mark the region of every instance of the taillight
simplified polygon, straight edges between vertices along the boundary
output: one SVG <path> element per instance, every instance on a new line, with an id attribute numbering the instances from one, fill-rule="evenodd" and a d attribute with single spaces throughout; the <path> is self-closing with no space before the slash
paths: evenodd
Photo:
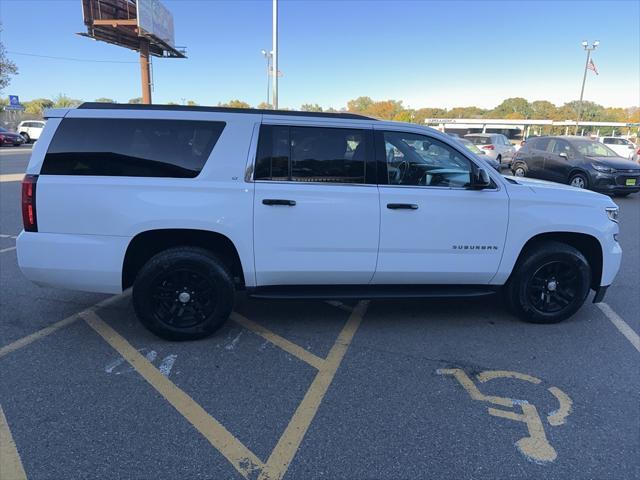
<path id="1" fill-rule="evenodd" d="M 37 224 L 36 203 L 36 188 L 38 175 L 34 175 L 26 174 L 22 182 L 22 206 L 23 226 L 25 231 L 30 232 L 38 232 Z"/>
<path id="2" fill-rule="evenodd" d="M 482 149 L 489 150 L 494 150 L 495 146 L 491 144 L 489 145 L 485 145 L 481 147 Z"/>

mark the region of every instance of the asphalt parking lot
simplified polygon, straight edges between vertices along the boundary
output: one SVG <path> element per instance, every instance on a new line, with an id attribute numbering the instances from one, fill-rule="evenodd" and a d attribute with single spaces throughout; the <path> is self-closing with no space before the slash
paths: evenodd
<path id="1" fill-rule="evenodd" d="M 156 338 L 136 322 L 128 293 L 114 297 L 38 287 L 22 277 L 16 262 L 15 237 L 21 229 L 19 180 L 28 160 L 29 148 L 0 149 L 0 479 L 4 480 L 121 478 L 140 479 L 404 479 L 427 478 L 628 479 L 640 477 L 640 194 L 615 200 L 621 207 L 621 242 L 624 252 L 622 269 L 600 307 L 588 302 L 574 317 L 558 325 L 526 325 L 507 314 L 498 298 L 457 301 L 402 300 L 361 302 L 269 301 L 239 298 L 233 318 L 214 337 L 197 342 L 173 343 Z"/>

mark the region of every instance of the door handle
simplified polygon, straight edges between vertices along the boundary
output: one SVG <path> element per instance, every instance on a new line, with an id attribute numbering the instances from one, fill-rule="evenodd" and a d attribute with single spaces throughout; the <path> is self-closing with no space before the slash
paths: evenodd
<path id="1" fill-rule="evenodd" d="M 296 205 L 296 201 L 292 200 L 280 199 L 263 199 L 262 202 L 265 205 L 275 205 L 290 206 L 294 206 Z"/>
<path id="2" fill-rule="evenodd" d="M 399 209 L 405 209 L 416 210 L 418 209 L 418 205 L 414 204 L 394 203 L 390 203 L 386 205 L 388 209 L 394 209 L 392 210 Z"/>

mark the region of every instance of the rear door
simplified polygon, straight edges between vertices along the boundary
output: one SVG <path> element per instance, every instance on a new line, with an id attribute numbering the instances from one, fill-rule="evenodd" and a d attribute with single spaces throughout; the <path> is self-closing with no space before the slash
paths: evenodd
<path id="1" fill-rule="evenodd" d="M 471 171 L 477 167 L 462 148 L 426 134 L 423 130 L 395 130 L 388 128 L 376 132 L 376 152 L 382 174 L 379 178 L 381 228 L 378 260 L 373 284 L 488 284 L 497 271 L 503 250 L 508 220 L 508 196 L 497 179 L 492 188 L 480 191 L 464 188 L 470 179 Z M 487 172 L 497 178 L 497 172 Z"/>
<path id="2" fill-rule="evenodd" d="M 544 178 L 548 180 L 560 183 L 567 183 L 572 164 L 571 163 L 574 158 L 574 152 L 569 144 L 566 140 L 555 138 L 551 138 L 547 146 L 545 155 L 544 172 Z"/>
<path id="3" fill-rule="evenodd" d="M 257 285 L 366 284 L 370 282 L 374 272 L 378 250 L 380 213 L 378 188 L 375 183 L 375 170 L 372 129 L 368 122 L 351 124 L 318 122 L 318 124 L 262 124 L 254 174 L 255 186 L 254 213 L 254 243 L 256 278 Z"/>
<path id="4" fill-rule="evenodd" d="M 525 158 L 528 170 L 528 176 L 535 178 L 545 178 L 544 163 L 546 152 L 546 148 L 549 142 L 549 138 L 537 138 L 533 139 L 527 140 L 526 146 L 528 144 L 530 149 Z"/>

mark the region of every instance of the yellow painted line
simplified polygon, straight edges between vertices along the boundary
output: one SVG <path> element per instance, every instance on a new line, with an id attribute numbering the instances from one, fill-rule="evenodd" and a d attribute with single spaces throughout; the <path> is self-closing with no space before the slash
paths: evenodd
<path id="1" fill-rule="evenodd" d="M 234 321 L 245 328 L 257 334 L 283 350 L 287 352 L 308 364 L 319 370 L 323 367 L 325 360 L 319 357 L 298 345 L 278 335 L 264 327 L 254 322 L 235 312 L 229 317 Z"/>
<path id="2" fill-rule="evenodd" d="M 10 251 L 16 250 L 16 248 L 14 245 L 13 247 L 3 248 L 5 249 L 0 249 L 0 253 L 4 253 Z"/>
<path id="3" fill-rule="evenodd" d="M 530 404 L 520 404 L 523 414 L 518 414 L 514 412 L 508 412 L 490 407 L 487 409 L 491 415 L 517 421 L 524 422 L 527 426 L 529 436 L 522 438 L 516 442 L 516 446 L 523 454 L 537 462 L 544 463 L 554 461 L 557 457 L 557 453 L 553 447 L 548 441 L 539 415 L 535 406 Z"/>
<path id="4" fill-rule="evenodd" d="M 598 307 L 620 332 L 625 336 L 638 352 L 640 352 L 640 337 L 607 303 L 595 303 Z"/>
<path id="5" fill-rule="evenodd" d="M 513 407 L 514 403 L 510 399 L 496 396 L 489 396 L 482 394 L 475 384 L 462 369 L 438 369 L 436 373 L 443 375 L 453 375 L 469 394 L 473 400 L 484 401 L 508 407 Z"/>
<path id="6" fill-rule="evenodd" d="M 0 478 L 8 480 L 26 480 L 27 478 L 15 443 L 8 425 L 8 423 L 1 405 L 0 406 Z"/>
<path id="7" fill-rule="evenodd" d="M 496 371 L 485 371 L 480 373 L 475 377 L 481 382 L 486 382 L 498 378 L 504 378 L 517 379 L 529 382 L 535 384 L 540 384 L 541 380 L 537 378 L 530 375 L 512 371 L 494 370 Z"/>
<path id="8" fill-rule="evenodd" d="M 102 320 L 92 309 L 81 314 L 87 323 L 113 348 L 161 395 L 215 447 L 244 477 L 255 476 L 255 472 L 265 466 L 261 460 L 188 395 L 180 389 L 156 368 L 125 339 Z"/>
<path id="9" fill-rule="evenodd" d="M 324 397 L 364 316 L 368 305 L 368 301 L 362 301 L 357 304 L 339 335 L 328 355 L 323 366 L 319 371 L 267 461 L 266 465 L 257 479 L 261 480 L 277 480 L 282 479 L 297 451 L 303 438 L 315 416 Z"/>
<path id="10" fill-rule="evenodd" d="M 20 181 L 24 178 L 24 174 L 3 174 L 1 175 L 0 176 L 0 182 L 16 182 Z"/>
<path id="11" fill-rule="evenodd" d="M 571 413 L 573 403 L 570 397 L 560 389 L 556 387 L 551 387 L 547 390 L 554 395 L 560 404 L 559 408 L 547 417 L 548 422 L 553 426 L 559 426 L 564 424 L 568 415 Z"/>
<path id="12" fill-rule="evenodd" d="M 110 297 L 90 307 L 82 312 L 74 314 L 34 333 L 19 339 L 1 348 L 0 349 L 0 358 L 8 354 L 26 346 L 57 331 L 58 330 L 75 322 L 79 319 L 79 315 L 93 309 L 105 307 L 129 295 L 130 289 L 122 294 Z"/>

